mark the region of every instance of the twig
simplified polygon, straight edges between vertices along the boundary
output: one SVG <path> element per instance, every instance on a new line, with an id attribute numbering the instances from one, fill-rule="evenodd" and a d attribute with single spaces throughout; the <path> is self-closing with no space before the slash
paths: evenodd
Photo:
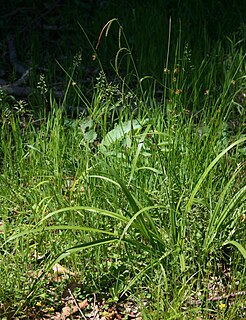
<path id="1" fill-rule="evenodd" d="M 208 298 L 208 301 L 216 302 L 217 301 L 224 300 L 228 300 L 226 299 L 230 300 L 238 296 L 242 296 L 246 295 L 246 291 L 241 291 L 233 293 L 227 295 L 215 296 Z M 191 300 L 190 305 L 196 304 L 197 305 L 201 305 L 202 303 L 203 302 L 199 299 L 196 299 L 192 301 Z"/>
<path id="2" fill-rule="evenodd" d="M 207 300 L 211 301 L 216 301 L 228 299 L 233 298 L 237 296 L 241 296 L 246 295 L 246 291 L 240 291 L 238 292 L 232 293 L 228 295 L 224 295 L 220 296 L 212 297 Z"/>
<path id="3" fill-rule="evenodd" d="M 87 320 L 78 304 L 76 299 L 73 294 L 71 290 L 68 288 L 68 291 L 71 297 L 79 311 L 81 315 L 84 320 Z"/>
<path id="4" fill-rule="evenodd" d="M 29 77 L 30 69 L 27 69 L 23 75 L 18 80 L 13 83 L 14 86 L 20 86 L 24 84 L 26 84 L 28 77 Z"/>
<path id="5" fill-rule="evenodd" d="M 96 318 L 97 313 L 96 310 L 96 295 L 97 294 L 93 293 L 93 320 L 97 319 Z"/>

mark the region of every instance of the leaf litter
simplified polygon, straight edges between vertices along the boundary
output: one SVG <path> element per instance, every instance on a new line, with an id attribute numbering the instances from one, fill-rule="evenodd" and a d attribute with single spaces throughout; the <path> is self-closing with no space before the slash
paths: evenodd
<path id="1" fill-rule="evenodd" d="M 60 301 L 57 301 L 53 307 L 49 307 L 43 302 L 38 301 L 34 307 L 26 307 L 23 313 L 26 314 L 17 319 L 30 319 L 34 320 L 39 319 L 43 320 L 47 319 L 56 320 L 76 319 L 93 320 L 115 320 L 113 319 L 123 320 L 129 319 L 136 320 L 142 320 L 140 309 L 140 307 L 133 298 L 126 299 L 122 301 L 112 302 L 109 297 L 109 293 L 98 294 L 98 297 L 95 293 L 91 294 L 82 293 L 87 297 L 83 299 L 76 297 L 76 292 L 81 291 L 83 286 L 80 282 L 76 280 L 76 273 L 69 270 L 63 266 L 57 263 L 52 267 L 53 273 L 49 273 L 44 277 L 48 278 L 48 292 L 56 291 L 56 285 L 65 281 L 67 281 L 67 285 L 62 290 Z"/>

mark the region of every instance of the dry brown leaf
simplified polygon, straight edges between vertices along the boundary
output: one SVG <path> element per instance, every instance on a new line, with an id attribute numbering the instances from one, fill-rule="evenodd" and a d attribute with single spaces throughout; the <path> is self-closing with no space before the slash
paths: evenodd
<path id="1" fill-rule="evenodd" d="M 57 263 L 57 264 L 54 265 L 52 269 L 53 269 L 53 270 L 56 275 L 60 275 L 64 274 L 68 275 L 75 276 L 75 273 L 70 271 L 61 265 Z"/>
<path id="2" fill-rule="evenodd" d="M 53 320 L 61 320 L 61 314 L 59 312 L 55 312 L 55 315 L 50 318 Z"/>
<path id="3" fill-rule="evenodd" d="M 76 306 L 72 305 L 73 306 L 67 306 L 62 308 L 61 317 L 63 319 L 64 319 L 69 316 L 78 311 L 78 308 Z"/>
<path id="4" fill-rule="evenodd" d="M 71 316 L 72 315 L 79 311 L 79 309 L 80 307 L 80 311 L 81 310 L 85 309 L 88 305 L 88 300 L 86 299 L 79 303 L 78 304 L 79 308 L 76 305 L 71 302 L 74 300 L 70 300 L 68 301 L 69 305 L 62 308 L 62 309 L 61 313 L 57 312 L 51 318 L 51 319 L 56 320 L 64 320 Z"/>
<path id="5" fill-rule="evenodd" d="M 79 307 L 82 311 L 84 309 L 88 306 L 89 302 L 88 304 L 88 299 L 83 300 L 82 302 L 78 303 Z"/>
<path id="6" fill-rule="evenodd" d="M 241 217 L 241 222 L 243 223 L 245 221 L 246 217 L 245 213 L 243 213 Z"/>

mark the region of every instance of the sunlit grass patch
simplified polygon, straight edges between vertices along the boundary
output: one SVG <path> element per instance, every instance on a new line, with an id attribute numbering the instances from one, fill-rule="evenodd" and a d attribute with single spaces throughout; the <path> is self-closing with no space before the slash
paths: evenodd
<path id="1" fill-rule="evenodd" d="M 0 196 L 1 204 L 0 237 L 2 241 L 0 254 L 1 266 L 0 288 L 1 312 L 6 315 L 16 312 L 16 316 L 29 310 L 40 313 L 43 305 L 50 312 L 59 312 L 68 307 L 59 297 L 71 290 L 70 296 L 83 301 L 88 298 L 93 306 L 92 293 L 102 295 L 101 301 L 117 304 L 125 300 L 132 304 L 137 303 L 144 319 L 188 319 L 192 317 L 223 319 L 238 314 L 243 317 L 244 310 L 240 298 L 245 295 L 245 202 L 246 198 L 245 179 L 245 121 L 244 102 L 237 97 L 244 89 L 244 63 L 242 51 L 232 47 L 225 53 L 218 44 L 211 56 L 206 58 L 199 67 L 194 67 L 187 45 L 183 51 L 178 41 L 173 66 L 168 60 L 163 71 L 163 83 L 152 77 L 140 77 L 125 35 L 117 20 L 113 19 L 104 26 L 103 32 L 110 36 L 109 28 L 113 22 L 119 27 L 121 39 L 114 64 L 117 77 L 115 82 L 109 81 L 103 70 L 99 73 L 90 103 L 74 79 L 75 69 L 67 71 L 62 67 L 69 81 L 63 101 L 59 104 L 50 95 L 49 110 L 36 124 L 31 116 L 25 119 L 20 101 L 17 109 L 13 110 L 7 96 L 2 95 L 1 141 L 0 150 L 1 156 Z M 87 111 L 73 118 L 66 113 L 66 104 L 69 100 L 69 93 L 74 91 L 79 102 L 86 104 Z M 128 54 L 136 82 L 132 82 L 121 76 L 119 65 L 123 50 Z M 233 56 L 229 64 L 222 61 L 217 65 L 219 53 Z M 161 100 L 156 99 L 155 86 L 157 82 L 161 89 Z M 145 87 L 144 82 L 151 84 L 149 91 Z M 218 78 L 218 74 L 222 74 L 223 84 Z M 232 128 L 230 123 L 236 121 L 236 125 Z"/>

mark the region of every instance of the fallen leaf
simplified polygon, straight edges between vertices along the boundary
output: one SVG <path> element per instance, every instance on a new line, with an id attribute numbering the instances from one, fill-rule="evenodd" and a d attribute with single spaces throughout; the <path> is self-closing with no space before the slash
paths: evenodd
<path id="1" fill-rule="evenodd" d="M 53 269 L 54 273 L 57 275 L 67 274 L 68 275 L 75 276 L 75 273 L 70 271 L 61 265 L 57 263 L 57 264 L 54 265 L 52 269 Z"/>
<path id="2" fill-rule="evenodd" d="M 79 307 L 81 310 L 85 309 L 88 305 L 88 299 L 83 300 L 82 302 L 78 303 Z"/>
<path id="3" fill-rule="evenodd" d="M 78 307 L 74 304 L 69 305 L 71 306 L 66 306 L 62 308 L 62 312 L 61 313 L 56 320 L 63 320 L 79 311 L 79 309 L 80 307 L 81 310 L 85 309 L 88 305 L 88 300 L 86 299 L 79 303 L 78 304 L 79 307 L 78 309 Z"/>
<path id="4" fill-rule="evenodd" d="M 76 306 L 72 305 L 73 306 L 67 306 L 62 308 L 61 317 L 61 319 L 66 319 L 66 317 L 67 317 L 78 311 L 78 308 Z"/>

